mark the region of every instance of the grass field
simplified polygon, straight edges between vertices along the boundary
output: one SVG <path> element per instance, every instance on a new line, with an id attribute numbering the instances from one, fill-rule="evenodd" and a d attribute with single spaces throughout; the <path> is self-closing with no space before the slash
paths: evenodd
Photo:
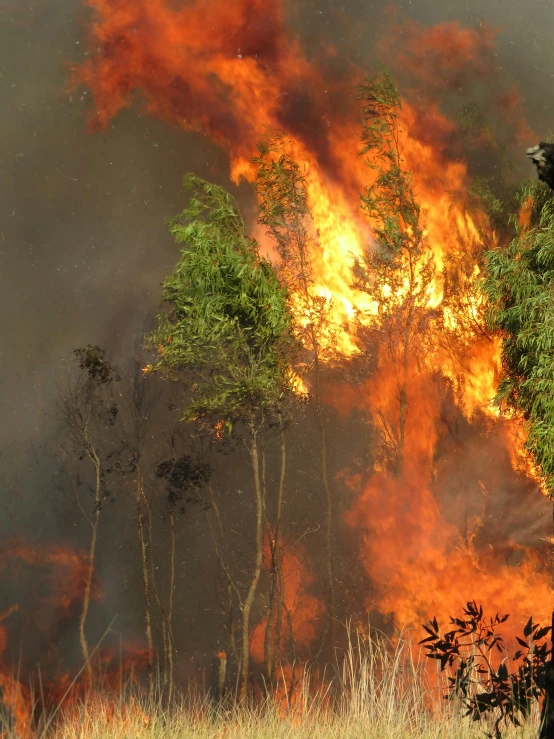
<path id="1" fill-rule="evenodd" d="M 88 699 L 73 700 L 58 708 L 54 715 L 44 716 L 24 736 L 9 728 L 9 721 L 4 723 L 3 739 L 27 739 L 31 737 L 58 739 L 283 739 L 290 737 L 316 739 L 460 739 L 483 737 L 493 727 L 464 718 L 462 708 L 441 699 L 443 689 L 419 650 L 412 650 L 407 642 L 399 640 L 393 648 L 383 641 L 377 644 L 358 643 L 345 653 L 329 678 L 320 680 L 318 688 L 313 675 L 304 672 L 292 697 L 273 696 L 238 707 L 231 699 L 218 705 L 197 690 L 175 701 L 169 709 L 160 701 L 142 694 L 134 687 L 129 687 L 119 696 L 100 690 L 91 693 Z M 527 739 L 538 735 L 538 709 L 533 718 L 521 729 L 503 730 L 503 737 Z"/>
<path id="2" fill-rule="evenodd" d="M 301 719 L 282 717 L 274 710 L 221 712 L 194 716 L 190 711 L 177 712 L 170 717 L 155 713 L 147 723 L 139 712 L 131 710 L 113 714 L 111 708 L 107 713 L 100 708 L 94 712 L 87 710 L 59 726 L 53 735 L 62 739 L 167 739 L 286 739 L 293 737 L 316 739 L 444 739 L 468 739 L 475 737 L 484 737 L 484 727 L 470 724 L 455 717 L 437 717 L 433 719 L 425 715 L 409 716 L 402 706 L 391 707 L 390 712 L 381 715 L 373 710 L 366 711 L 356 709 L 333 713 L 317 711 L 305 714 Z M 507 737 L 536 737 L 538 733 L 536 726 L 530 725 L 524 729 L 508 731 L 502 734 Z"/>

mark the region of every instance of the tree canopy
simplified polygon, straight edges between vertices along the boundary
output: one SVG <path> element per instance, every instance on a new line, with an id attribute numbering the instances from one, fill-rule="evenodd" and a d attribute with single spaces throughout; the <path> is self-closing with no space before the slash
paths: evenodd
<path id="1" fill-rule="evenodd" d="M 522 201 L 528 216 L 527 223 L 519 227 L 517 235 L 507 249 L 494 249 L 487 254 L 487 268 L 484 290 L 490 302 L 488 317 L 489 327 L 503 334 L 502 355 L 503 375 L 495 400 L 498 407 L 516 410 L 528 423 L 527 447 L 540 467 L 550 490 L 554 490 L 554 194 L 545 185 L 534 183 L 523 189 Z"/>
<path id="2" fill-rule="evenodd" d="M 246 235 L 243 221 L 232 196 L 223 189 L 192 175 L 185 177 L 185 187 L 192 191 L 191 199 L 181 214 L 169 222 L 169 229 L 177 242 L 185 245 L 174 271 L 163 283 L 162 297 L 170 309 L 159 316 L 157 329 L 149 336 L 149 344 L 157 348 L 157 358 L 151 369 L 176 379 L 188 375 L 189 396 L 183 415 L 186 420 L 207 418 L 211 422 L 225 424 L 229 429 L 237 419 L 252 421 L 275 410 L 290 386 L 289 362 L 294 343 L 286 292 L 269 262 L 259 257 L 257 243 Z"/>

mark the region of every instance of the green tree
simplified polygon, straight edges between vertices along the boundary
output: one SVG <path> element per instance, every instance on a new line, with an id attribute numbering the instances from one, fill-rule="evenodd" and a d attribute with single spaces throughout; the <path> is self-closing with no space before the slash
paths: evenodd
<path id="1" fill-rule="evenodd" d="M 508 248 L 491 250 L 486 256 L 486 276 L 482 286 L 489 302 L 488 323 L 491 330 L 503 334 L 502 357 L 503 375 L 495 400 L 500 408 L 514 410 L 527 421 L 528 435 L 526 447 L 542 471 L 549 489 L 554 492 L 554 294 L 553 290 L 554 270 L 554 194 L 544 184 L 534 183 L 525 187 L 522 196 L 530 207 L 528 223 L 520 229 Z"/>
<path id="2" fill-rule="evenodd" d="M 416 367 L 425 352 L 429 323 L 433 316 L 429 308 L 431 286 L 435 272 L 433 256 L 424 232 L 423 215 L 415 197 L 411 173 L 406 169 L 401 150 L 400 97 L 394 82 L 388 73 L 384 73 L 367 81 L 360 90 L 364 118 L 362 155 L 368 155 L 367 164 L 374 172 L 374 180 L 361 197 L 361 206 L 373 229 L 375 243 L 361 259 L 356 259 L 354 265 L 354 286 L 371 296 L 376 306 L 374 339 L 379 349 L 379 371 L 392 372 L 396 386 L 397 408 L 394 413 L 377 409 L 378 427 L 382 443 L 381 450 L 385 467 L 397 474 L 401 472 L 405 457 L 408 422 L 410 384 L 417 372 Z M 363 316 L 363 323 L 367 322 L 369 316 Z"/>
<path id="3" fill-rule="evenodd" d="M 523 186 L 520 195 L 520 211 L 524 217 L 519 224 L 513 219 L 517 231 L 515 237 L 507 248 L 489 251 L 486 255 L 486 271 L 482 286 L 489 305 L 487 317 L 489 328 L 502 335 L 502 363 L 503 375 L 494 401 L 501 410 L 514 412 L 525 420 L 528 433 L 525 447 L 537 464 L 552 501 L 554 494 L 554 210 L 554 193 L 545 185 L 537 181 Z M 554 736 L 554 646 L 544 681 L 545 694 L 541 718 L 540 739 Z"/>
<path id="4" fill-rule="evenodd" d="M 240 699 L 246 698 L 249 672 L 249 637 L 250 615 L 262 569 L 264 516 L 265 504 L 260 455 L 260 436 L 266 423 L 275 418 L 291 390 L 290 359 L 295 345 L 286 293 L 269 263 L 259 257 L 257 243 L 246 235 L 244 224 L 233 199 L 226 191 L 190 174 L 185 180 L 185 187 L 192 191 L 192 197 L 183 212 L 168 225 L 177 243 L 185 244 L 176 268 L 163 284 L 162 297 L 170 309 L 158 317 L 158 327 L 149 338 L 149 347 L 157 347 L 157 357 L 151 369 L 183 383 L 186 394 L 183 405 L 183 421 L 194 421 L 205 428 L 231 431 L 235 427 L 241 428 L 248 438 L 256 508 L 255 561 L 246 596 L 242 605 L 242 649 Z"/>

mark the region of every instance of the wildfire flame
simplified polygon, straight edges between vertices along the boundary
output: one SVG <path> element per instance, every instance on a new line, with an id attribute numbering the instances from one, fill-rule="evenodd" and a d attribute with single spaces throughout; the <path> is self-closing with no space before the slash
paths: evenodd
<path id="1" fill-rule="evenodd" d="M 45 616 L 50 610 L 54 615 L 54 619 L 63 624 L 75 615 L 75 611 L 81 606 L 89 564 L 88 556 L 84 552 L 65 546 L 58 545 L 46 546 L 31 545 L 20 538 L 5 541 L 0 550 L 0 574 L 4 578 L 15 573 L 19 581 L 26 572 L 31 577 L 40 578 L 42 592 L 34 596 L 33 615 L 40 609 L 42 620 L 33 618 L 33 632 L 39 632 L 52 626 L 51 619 Z M 11 718 L 15 735 L 24 739 L 34 737 L 33 720 L 35 712 L 63 704 L 64 716 L 68 720 L 82 713 L 84 703 L 92 705 L 99 697 L 84 680 L 76 680 L 68 673 L 44 674 L 41 680 L 41 699 L 34 698 L 26 682 L 28 675 L 24 664 L 11 664 L 7 653 L 8 639 L 8 628 L 23 609 L 19 604 L 14 604 L 0 615 L 0 686 L 2 707 Z M 97 656 L 102 665 L 102 677 L 105 687 L 117 690 L 131 667 L 140 668 L 148 661 L 147 651 L 143 646 L 126 643 L 119 654 L 112 654 L 108 648 L 98 649 Z M 96 602 L 104 597 L 99 583 L 94 582 L 91 596 Z M 49 660 L 57 663 L 56 644 L 51 644 Z M 129 705 L 129 710 L 139 710 L 138 706 Z M 44 635 L 49 639 L 53 638 L 50 632 Z M 125 655 L 121 662 L 121 652 Z"/>
<path id="2" fill-rule="evenodd" d="M 310 589 L 314 582 L 313 576 L 307 572 L 300 551 L 289 551 L 285 545 L 281 543 L 283 578 L 284 591 L 282 595 L 283 612 L 282 617 L 282 632 L 279 636 L 282 645 L 287 645 L 283 650 L 288 656 L 289 665 L 293 663 L 297 657 L 296 650 L 311 643 L 317 633 L 317 622 L 323 615 L 324 608 L 319 600 L 310 593 Z M 251 656 L 260 663 L 264 662 L 264 640 L 268 619 L 267 614 L 252 632 Z M 264 559 L 268 565 L 271 559 L 269 543 L 266 539 L 264 550 Z M 280 664 L 279 669 L 284 667 Z"/>
<path id="3" fill-rule="evenodd" d="M 281 2 L 254 0 L 178 3 L 168 0 L 87 0 L 94 12 L 88 61 L 73 70 L 72 85 L 87 85 L 95 98 L 90 130 L 103 130 L 139 91 L 148 112 L 187 131 L 202 131 L 229 153 L 232 178 L 253 180 L 252 154 L 268 130 L 285 130 L 305 176 L 315 237 L 312 258 L 316 294 L 325 298 L 334 338 L 326 339 L 347 359 L 359 351 L 356 318 L 375 321 L 376 308 L 367 295 L 352 287 L 351 263 L 373 246 L 371 230 L 357 208 L 360 194 L 373 176 L 360 157 L 360 115 L 353 91 L 364 75 L 350 63 L 331 74 L 328 65 L 308 60 L 286 26 Z M 475 328 L 482 323 L 483 304 L 469 289 L 479 276 L 482 251 L 496 245 L 496 237 L 485 217 L 472 212 L 468 204 L 469 179 L 465 163 L 447 158 L 448 142 L 456 128 L 431 101 L 424 110 L 403 102 L 401 144 L 406 167 L 413 172 L 415 194 L 425 216 L 426 237 L 434 258 L 435 276 L 428 291 L 427 311 L 441 314 L 443 327 L 458 335 L 462 350 L 445 352 L 439 337 L 410 385 L 409 449 L 401 476 L 371 470 L 349 481 L 358 496 L 346 521 L 360 536 L 360 557 L 379 596 L 367 600 L 402 623 L 417 623 L 424 614 L 450 615 L 465 599 L 475 598 L 488 607 L 511 612 L 517 619 L 547 617 L 551 588 L 528 545 L 538 543 L 536 535 L 524 544 L 511 542 L 507 527 L 498 552 L 477 542 L 475 531 L 465 536 L 439 503 L 436 478 L 445 465 L 450 468 L 450 480 L 467 477 L 472 496 L 483 497 L 481 485 L 461 451 L 470 448 L 461 431 L 446 464 L 437 456 L 445 443 L 444 405 L 438 395 L 437 372 L 445 383 L 443 395 L 457 411 L 456 423 L 494 440 L 515 461 L 521 442 L 506 430 L 511 422 L 499 419 L 491 404 L 500 371 L 500 343 Z M 482 72 L 476 59 L 491 52 L 494 34 L 473 32 L 456 25 L 424 31 L 411 25 L 403 55 L 427 77 L 440 79 L 444 64 L 462 80 Z M 371 414 L 396 413 L 397 391 L 385 355 L 379 357 L 381 373 L 364 383 L 365 403 Z M 523 135 L 514 94 L 504 98 L 503 109 L 519 135 Z M 475 516 L 469 526 L 478 529 L 481 516 Z M 465 458 L 464 469 L 458 469 L 455 458 Z M 532 478 L 535 472 L 529 465 L 524 474 Z M 435 53 L 432 67 L 426 50 Z M 502 475 L 516 475 L 503 466 Z M 337 53 L 329 48 L 327 61 Z"/>

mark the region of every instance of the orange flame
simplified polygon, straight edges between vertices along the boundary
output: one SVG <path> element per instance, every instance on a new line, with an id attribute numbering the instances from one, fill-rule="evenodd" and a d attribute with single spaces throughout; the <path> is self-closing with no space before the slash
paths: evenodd
<path id="1" fill-rule="evenodd" d="M 297 38 L 287 31 L 281 2 L 256 0 L 177 3 L 173 0 L 87 0 L 95 13 L 88 62 L 73 70 L 72 85 L 85 84 L 93 93 L 95 110 L 89 121 L 92 130 L 105 129 L 120 110 L 129 105 L 138 90 L 149 113 L 185 130 L 202 131 L 229 153 L 233 180 L 254 178 L 251 157 L 268 128 L 285 130 L 292 142 L 294 156 L 304 169 L 315 237 L 312 259 L 315 293 L 325 298 L 332 330 L 323 343 L 348 359 L 358 353 L 357 319 L 374 326 L 377 307 L 366 295 L 352 288 L 351 263 L 372 247 L 372 233 L 357 209 L 360 194 L 371 181 L 371 173 L 359 156 L 359 111 L 350 92 L 362 78 L 362 72 L 349 64 L 331 74 L 305 58 Z M 482 333 L 482 301 L 471 289 L 479 274 L 482 252 L 497 242 L 486 218 L 469 210 L 467 193 L 469 181 L 465 163 L 448 159 L 446 152 L 457 126 L 440 112 L 436 100 L 427 100 L 425 110 L 403 103 L 401 145 L 407 168 L 413 172 L 415 195 L 425 215 L 426 234 L 436 268 L 426 308 L 459 343 L 450 351 L 437 331 L 420 366 L 412 366 L 408 401 L 410 412 L 405 464 L 399 477 L 374 468 L 349 482 L 358 495 L 346 522 L 360 534 L 360 556 L 379 594 L 375 606 L 401 623 L 415 623 L 423 615 L 446 616 L 467 598 L 481 599 L 487 609 L 511 610 L 516 618 L 545 617 L 551 593 L 547 578 L 538 571 L 537 557 L 526 544 L 537 546 L 539 537 L 532 531 L 524 544 L 506 539 L 496 552 L 477 542 L 482 512 L 469 517 L 465 535 L 440 506 L 435 481 L 439 472 L 446 476 L 440 450 L 452 437 L 446 491 L 455 490 L 467 478 L 473 496 L 483 496 L 483 483 L 471 476 L 471 458 L 458 470 L 456 460 L 473 448 L 460 431 L 444 432 L 447 404 L 456 409 L 455 423 L 492 445 L 503 461 L 517 445 L 491 406 L 500 370 L 499 344 Z M 464 86 L 491 71 L 495 32 L 485 28 L 472 30 L 453 24 L 424 29 L 416 24 L 397 23 L 390 32 L 402 41 L 387 47 L 402 52 L 394 59 L 396 66 L 414 70 L 434 94 L 444 90 L 446 78 Z M 381 352 L 378 375 L 362 384 L 372 418 L 396 416 L 399 394 L 390 360 Z M 516 138 L 525 135 L 518 97 L 501 90 L 495 102 L 511 123 Z M 504 466 L 501 473 L 512 483 L 518 475 Z M 259 632 L 254 634 L 253 654 L 259 656 Z M 437 374 L 449 386 L 438 391 Z M 530 502 L 537 489 L 524 493 Z"/>
<path id="2" fill-rule="evenodd" d="M 306 569 L 300 551 L 290 552 L 281 542 L 281 549 L 284 587 L 283 598 L 283 612 L 282 616 L 283 632 L 280 636 L 282 644 L 295 645 L 294 650 L 310 644 L 318 633 L 317 624 L 323 614 L 324 608 L 320 601 L 309 591 L 315 580 Z M 264 662 L 264 640 L 268 619 L 267 614 L 252 632 L 251 652 L 253 659 L 260 663 Z M 264 548 L 264 557 L 267 563 L 271 558 L 269 542 L 266 540 Z M 287 662 L 286 658 L 280 661 L 283 666 Z"/>
<path id="3" fill-rule="evenodd" d="M 41 582 L 47 585 L 46 592 L 34 604 L 36 608 L 47 606 L 54 608 L 58 618 L 64 619 L 72 615 L 81 604 L 89 565 L 88 556 L 84 553 L 66 546 L 30 545 L 20 539 L 13 539 L 5 542 L 0 550 L 0 573 L 4 576 L 15 570 L 20 578 L 21 566 L 33 573 L 40 573 Z M 25 676 L 22 665 L 10 665 L 5 654 L 8 641 L 6 622 L 12 615 L 22 610 L 16 603 L 0 615 L 0 678 L 1 700 L 12 720 L 15 734 L 23 739 L 29 739 L 32 735 L 33 706 L 30 689 L 24 684 Z M 86 694 L 88 700 L 90 685 L 73 682 L 69 675 L 56 675 L 51 682 L 45 680 L 41 687 L 42 699 L 58 704 L 63 697 L 66 704 Z M 131 655 L 119 668 L 124 671 L 131 664 L 146 664 L 147 658 L 145 648 L 125 645 L 124 652 Z M 104 670 L 105 685 L 117 689 L 120 683 L 119 672 Z M 107 649 L 99 651 L 98 657 L 104 667 L 116 661 Z M 104 596 L 98 584 L 94 582 L 91 597 L 96 601 Z M 34 630 L 40 632 L 42 624 L 35 619 Z M 48 707 L 41 704 L 42 709 Z"/>

